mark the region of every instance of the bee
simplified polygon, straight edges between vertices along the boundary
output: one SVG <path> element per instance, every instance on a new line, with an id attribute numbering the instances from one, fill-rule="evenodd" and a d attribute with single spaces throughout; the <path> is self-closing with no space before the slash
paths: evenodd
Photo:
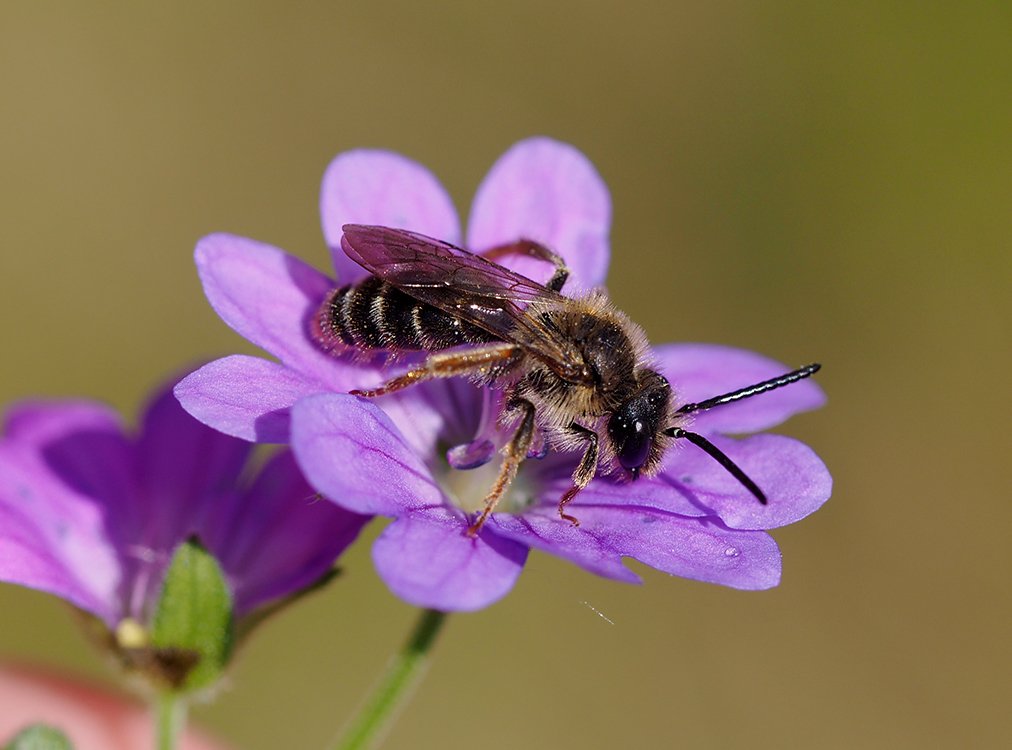
<path id="1" fill-rule="evenodd" d="M 375 388 L 351 391 L 356 395 L 374 398 L 435 378 L 466 376 L 479 385 L 503 391 L 504 400 L 498 426 L 513 435 L 504 446 L 500 471 L 468 533 L 476 535 L 515 477 L 520 466 L 534 446 L 582 453 L 569 486 L 558 502 L 559 517 L 579 526 L 579 520 L 565 511 L 568 504 L 599 472 L 626 481 L 657 474 L 666 451 L 676 440 L 685 439 L 710 455 L 764 505 L 767 501 L 764 491 L 708 439 L 681 426 L 687 415 L 751 397 L 809 377 L 821 367 L 817 363 L 698 403 L 676 404 L 671 385 L 651 364 L 647 339 L 641 328 L 616 308 L 601 290 L 570 298 L 560 293 L 570 273 L 563 259 L 544 245 L 524 238 L 478 255 L 440 240 L 402 229 L 351 224 L 343 226 L 342 250 L 371 274 L 361 281 L 331 290 L 309 323 L 312 336 L 323 349 L 338 353 L 426 353 L 424 361 Z M 554 273 L 544 285 L 494 262 L 510 254 L 525 255 L 552 264 Z"/>

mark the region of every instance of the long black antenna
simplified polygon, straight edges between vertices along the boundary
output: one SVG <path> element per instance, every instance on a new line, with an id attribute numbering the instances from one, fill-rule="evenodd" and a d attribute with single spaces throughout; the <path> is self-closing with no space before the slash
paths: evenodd
<path id="1" fill-rule="evenodd" d="M 819 363 L 813 363 L 781 376 L 699 402 L 686 404 L 677 409 L 677 413 L 686 414 L 709 409 L 716 406 L 748 398 L 795 382 L 813 375 L 822 367 Z"/>
<path id="2" fill-rule="evenodd" d="M 763 505 L 767 505 L 767 499 L 764 493 L 752 479 L 725 454 L 711 442 L 699 434 L 674 427 L 664 430 L 666 434 L 674 438 L 684 438 L 703 450 L 713 458 L 758 499 Z"/>
<path id="3" fill-rule="evenodd" d="M 822 367 L 819 363 L 813 363 L 781 376 L 699 402 L 686 404 L 680 407 L 676 413 L 685 414 L 706 410 L 720 405 L 745 399 L 795 382 L 813 375 Z M 664 431 L 669 437 L 686 439 L 704 451 L 715 460 L 757 498 L 764 505 L 768 503 L 764 493 L 754 481 L 724 453 L 712 443 L 701 435 L 675 426 Z"/>

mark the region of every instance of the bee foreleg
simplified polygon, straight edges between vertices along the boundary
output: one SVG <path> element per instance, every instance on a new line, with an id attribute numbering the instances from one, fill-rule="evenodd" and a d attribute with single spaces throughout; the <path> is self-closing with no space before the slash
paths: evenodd
<path id="1" fill-rule="evenodd" d="M 558 506 L 558 511 L 561 518 L 569 521 L 575 526 L 579 526 L 578 519 L 564 512 L 565 507 L 574 498 L 576 494 L 587 486 L 596 474 L 598 462 L 598 437 L 597 433 L 574 422 L 570 426 L 570 431 L 579 437 L 587 441 L 587 447 L 579 463 L 572 476 L 573 485 L 563 494 Z"/>
<path id="2" fill-rule="evenodd" d="M 479 517 L 468 529 L 468 536 L 475 537 L 515 477 L 521 463 L 526 457 L 533 437 L 535 409 L 532 403 L 520 399 L 516 404 L 517 409 L 523 413 L 520 424 L 509 443 L 504 448 L 504 459 L 497 479 L 485 499 L 485 505 Z"/>
<path id="3" fill-rule="evenodd" d="M 490 260 L 505 255 L 512 254 L 527 255 L 551 263 L 556 267 L 552 278 L 544 285 L 556 292 L 560 292 L 570 272 L 563 258 L 547 247 L 532 240 L 522 239 L 515 242 L 494 247 L 484 252 L 482 256 Z"/>
<path id="4" fill-rule="evenodd" d="M 351 394 L 370 398 L 393 392 L 433 378 L 442 378 L 463 375 L 482 375 L 516 357 L 522 351 L 514 344 L 500 343 L 465 350 L 432 354 L 420 365 L 399 376 L 392 379 L 374 389 L 358 389 L 350 391 Z"/>

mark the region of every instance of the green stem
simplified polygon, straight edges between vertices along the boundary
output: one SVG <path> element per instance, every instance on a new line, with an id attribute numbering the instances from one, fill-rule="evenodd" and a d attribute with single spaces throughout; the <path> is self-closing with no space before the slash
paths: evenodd
<path id="1" fill-rule="evenodd" d="M 446 613 L 433 610 L 423 610 L 411 635 L 400 652 L 390 662 L 385 673 L 362 708 L 346 727 L 332 750 L 360 750 L 377 747 L 392 723 L 398 709 L 404 705 L 423 674 L 428 662 L 428 655 L 446 618 Z"/>
<path id="2" fill-rule="evenodd" d="M 177 693 L 170 691 L 166 691 L 159 694 L 155 700 L 156 750 L 176 750 L 181 733 L 186 721 L 187 706 L 184 698 Z"/>

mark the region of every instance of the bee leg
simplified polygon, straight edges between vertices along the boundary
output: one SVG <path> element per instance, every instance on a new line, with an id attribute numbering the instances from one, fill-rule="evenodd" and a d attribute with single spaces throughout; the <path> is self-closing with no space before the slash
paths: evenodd
<path id="1" fill-rule="evenodd" d="M 467 530 L 468 536 L 475 537 L 515 477 L 521 463 L 526 457 L 533 437 L 535 408 L 529 401 L 519 400 L 516 407 L 523 412 L 520 424 L 513 437 L 504 449 L 504 459 L 497 480 L 485 498 L 485 505 L 479 517 Z"/>
<path id="2" fill-rule="evenodd" d="M 558 511 L 561 518 L 569 521 L 575 526 L 580 526 L 577 518 L 564 512 L 566 506 L 574 498 L 576 494 L 587 486 L 596 474 L 598 459 L 598 433 L 573 422 L 570 426 L 570 431 L 587 441 L 588 445 L 580 462 L 572 475 L 573 485 L 563 494 L 558 506 Z"/>
<path id="3" fill-rule="evenodd" d="M 484 252 L 482 256 L 490 260 L 505 255 L 511 254 L 528 255 L 537 259 L 552 263 L 556 267 L 552 278 L 544 285 L 556 292 L 560 292 L 570 272 L 563 258 L 547 247 L 531 240 L 522 239 L 515 242 L 494 247 Z"/>
<path id="4" fill-rule="evenodd" d="M 496 366 L 507 363 L 521 352 L 520 348 L 514 344 L 500 343 L 461 351 L 432 354 L 419 366 L 373 389 L 356 389 L 349 392 L 354 395 L 372 398 L 397 391 L 429 379 L 451 377 L 459 375 L 480 375 L 486 373 Z"/>

